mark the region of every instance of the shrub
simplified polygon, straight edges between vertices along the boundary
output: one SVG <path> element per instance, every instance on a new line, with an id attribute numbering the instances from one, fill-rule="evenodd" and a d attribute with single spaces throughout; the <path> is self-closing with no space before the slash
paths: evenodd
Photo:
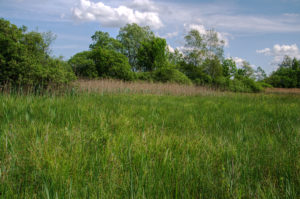
<path id="1" fill-rule="evenodd" d="M 273 88 L 273 86 L 265 82 L 261 81 L 262 82 L 256 82 L 263 88 Z"/>
<path id="2" fill-rule="evenodd" d="M 68 62 L 71 66 L 76 76 L 88 78 L 94 78 L 98 77 L 98 73 L 94 62 L 91 58 L 91 51 L 86 51 L 78 53 L 72 57 L 71 58 Z"/>
<path id="3" fill-rule="evenodd" d="M 153 74 L 152 72 L 139 72 L 135 73 L 136 75 L 136 79 L 150 82 L 153 82 L 154 79 Z"/>
<path id="4" fill-rule="evenodd" d="M 131 66 L 129 65 L 128 58 L 122 54 L 117 52 L 113 50 L 98 48 L 97 49 L 93 49 L 91 52 L 91 58 L 94 60 L 97 72 L 99 77 L 108 78 L 120 79 L 125 80 L 132 80 L 134 79 L 134 75 L 132 71 L 131 70 Z"/>
<path id="5" fill-rule="evenodd" d="M 220 76 L 218 77 L 213 80 L 213 82 L 214 86 L 220 89 L 224 90 L 228 89 L 228 87 L 230 79 L 223 77 L 225 76 Z"/>
<path id="6" fill-rule="evenodd" d="M 231 80 L 228 81 L 228 88 L 230 91 L 237 92 L 259 92 L 263 90 L 263 87 L 258 83 L 253 80 L 253 79 L 248 78 L 236 79 L 238 78 Z"/>
<path id="7" fill-rule="evenodd" d="M 263 90 L 263 89 L 260 84 L 256 82 L 252 79 L 248 78 L 244 78 L 242 81 L 246 87 L 251 88 L 249 89 L 253 92 L 259 92 Z"/>
<path id="8" fill-rule="evenodd" d="M 191 80 L 184 74 L 178 70 L 173 68 L 163 68 L 156 70 L 154 73 L 154 78 L 156 81 L 163 82 L 170 82 L 182 84 L 186 84 L 188 85 L 192 84 Z"/>

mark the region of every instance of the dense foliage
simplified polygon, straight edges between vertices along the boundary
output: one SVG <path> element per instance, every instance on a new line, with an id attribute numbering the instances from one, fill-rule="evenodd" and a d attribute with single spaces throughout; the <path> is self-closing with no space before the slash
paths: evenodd
<path id="1" fill-rule="evenodd" d="M 170 51 L 166 40 L 155 35 L 148 26 L 142 27 L 136 24 L 128 24 L 121 28 L 116 38 L 112 38 L 108 32 L 96 31 L 92 38 L 89 50 L 77 53 L 66 62 L 61 59 L 50 57 L 50 45 L 54 35 L 49 33 L 28 32 L 25 26 L 20 28 L 1 18 L 0 23 L 0 42 L 1 46 L 0 53 L 0 84 L 27 85 L 46 85 L 50 83 L 59 84 L 67 83 L 74 79 L 75 75 L 81 78 L 114 78 L 128 81 L 137 80 L 143 80 L 161 82 L 173 82 L 184 84 L 204 85 L 225 90 L 244 92 L 259 92 L 265 87 L 284 87 L 289 88 L 300 87 L 300 68 L 299 60 L 287 57 L 275 72 L 268 79 L 261 66 L 254 70 L 250 63 L 245 61 L 238 67 L 232 58 L 224 59 L 224 41 L 220 40 L 218 34 L 213 30 L 207 30 L 201 33 L 197 30 L 190 30 L 185 37 L 185 46 L 180 50 Z"/>
<path id="2" fill-rule="evenodd" d="M 275 87 L 286 88 L 300 88 L 300 61 L 295 58 L 293 59 L 287 56 L 286 56 L 282 62 L 277 70 L 271 74 L 271 76 L 266 79 L 266 82 L 270 84 Z"/>
<path id="3" fill-rule="evenodd" d="M 73 72 L 67 63 L 60 59 L 50 57 L 50 51 L 49 47 L 53 38 L 52 33 L 46 33 L 42 34 L 37 32 L 27 32 L 27 28 L 23 26 L 24 27 L 19 28 L 8 21 L 0 18 L 0 85 L 8 84 L 16 86 L 46 86 L 49 84 L 62 84 L 67 83 L 75 78 Z"/>
<path id="4" fill-rule="evenodd" d="M 185 48 L 181 51 L 176 50 L 171 52 L 165 39 L 156 36 L 149 27 L 141 27 L 136 24 L 127 24 L 125 27 L 121 28 L 116 39 L 110 37 L 109 33 L 98 31 L 92 36 L 93 43 L 90 46 L 90 50 L 76 54 L 69 61 L 76 75 L 80 77 L 91 78 L 100 78 L 104 77 L 128 80 L 132 80 L 137 79 L 142 80 L 162 82 L 174 82 L 182 84 L 208 85 L 214 87 L 226 90 L 252 92 L 257 92 L 262 90 L 261 84 L 254 80 L 264 81 L 265 75 L 264 71 L 259 67 L 257 72 L 258 76 L 247 61 L 241 67 L 237 67 L 235 63 L 232 59 L 225 59 L 223 55 L 224 41 L 220 40 L 217 33 L 213 30 L 207 30 L 205 34 L 201 34 L 196 30 L 191 30 L 185 37 L 186 43 Z"/>

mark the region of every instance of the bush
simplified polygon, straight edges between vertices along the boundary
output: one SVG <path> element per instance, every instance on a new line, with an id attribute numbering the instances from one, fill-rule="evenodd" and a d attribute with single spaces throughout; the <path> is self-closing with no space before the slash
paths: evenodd
<path id="1" fill-rule="evenodd" d="M 265 82 L 261 81 L 262 82 L 256 82 L 263 88 L 273 88 L 273 86 Z"/>
<path id="2" fill-rule="evenodd" d="M 97 49 L 93 49 L 91 52 L 91 58 L 94 60 L 97 72 L 99 77 L 108 78 L 120 79 L 129 81 L 130 80 L 134 80 L 134 75 L 132 71 L 131 70 L 131 66 L 129 65 L 128 58 L 122 54 L 117 52 L 113 50 L 98 48 Z"/>
<path id="3" fill-rule="evenodd" d="M 152 72 L 139 72 L 135 73 L 136 75 L 136 79 L 150 82 L 153 82 L 154 79 L 153 74 Z"/>
<path id="4" fill-rule="evenodd" d="M 190 79 L 184 74 L 178 70 L 173 68 L 163 68 L 156 70 L 154 73 L 154 78 L 156 81 L 163 82 L 169 82 L 183 84 L 191 85 L 192 83 Z"/>
<path id="5" fill-rule="evenodd" d="M 213 81 L 214 86 L 220 89 L 224 90 L 228 89 L 230 79 L 228 78 L 223 77 L 225 76 L 218 76 L 220 77 L 216 77 Z"/>
<path id="6" fill-rule="evenodd" d="M 258 83 L 256 82 L 252 79 L 248 78 L 244 78 L 242 81 L 246 87 L 251 88 L 249 89 L 253 92 L 259 92 L 263 90 L 262 86 Z"/>
<path id="7" fill-rule="evenodd" d="M 259 92 L 263 90 L 262 86 L 258 83 L 253 80 L 253 79 L 248 78 L 245 78 L 241 79 L 237 79 L 229 80 L 228 84 L 228 88 L 230 91 L 237 92 Z"/>
<path id="8" fill-rule="evenodd" d="M 94 62 L 91 58 L 91 51 L 86 51 L 78 53 L 72 57 L 71 58 L 68 62 L 71 66 L 75 74 L 79 77 L 90 78 L 94 78 L 98 77 L 98 73 Z"/>

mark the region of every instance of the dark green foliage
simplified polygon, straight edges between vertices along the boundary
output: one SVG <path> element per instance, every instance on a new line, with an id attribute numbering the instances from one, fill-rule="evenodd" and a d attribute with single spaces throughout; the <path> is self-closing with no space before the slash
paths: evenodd
<path id="1" fill-rule="evenodd" d="M 274 87 L 285 88 L 300 88 L 300 69 L 299 62 L 300 61 L 295 58 L 293 60 L 289 57 L 287 55 L 279 66 L 279 68 L 268 77 L 265 81 L 270 84 Z"/>
<path id="2" fill-rule="evenodd" d="M 92 53 L 91 51 L 85 51 L 83 52 L 77 53 L 77 54 L 70 58 L 69 63 L 71 66 L 73 70 L 78 77 L 90 78 L 94 78 L 98 77 L 98 74 L 95 63 L 93 59 L 91 59 Z"/>
<path id="3" fill-rule="evenodd" d="M 154 73 L 154 78 L 156 81 L 163 82 L 167 82 L 183 84 L 192 84 L 191 80 L 184 74 L 178 70 L 174 68 L 168 67 L 164 67 L 166 68 L 157 69 Z"/>
<path id="4" fill-rule="evenodd" d="M 49 54 L 49 47 L 52 38 L 50 33 L 43 34 L 36 32 L 25 32 L 27 28 L 25 27 L 20 28 L 3 19 L 0 19 L 0 85 L 7 84 L 15 86 L 25 86 L 38 85 L 47 86 L 49 83 L 54 84 L 58 84 L 67 83 L 75 78 L 74 74 L 67 63 L 59 59 L 51 58 Z"/>
<path id="5" fill-rule="evenodd" d="M 211 84 L 212 80 L 211 76 L 205 73 L 202 67 L 198 67 L 192 64 L 189 64 L 185 62 L 180 62 L 179 67 L 180 71 L 182 72 L 197 85 L 200 85 Z"/>
<path id="6" fill-rule="evenodd" d="M 153 71 L 157 69 L 165 67 L 168 63 L 167 62 L 167 54 L 166 50 L 167 46 L 166 40 L 158 37 L 154 37 L 149 40 L 142 42 L 140 48 L 139 48 L 137 57 L 138 61 L 138 67 L 140 71 Z"/>
<path id="7" fill-rule="evenodd" d="M 98 73 L 98 76 L 104 78 L 113 78 L 125 80 L 132 80 L 134 79 L 134 75 L 128 62 L 128 58 L 122 54 L 112 50 L 100 48 L 98 48 L 91 51 L 91 59 L 94 60 L 95 66 Z"/>

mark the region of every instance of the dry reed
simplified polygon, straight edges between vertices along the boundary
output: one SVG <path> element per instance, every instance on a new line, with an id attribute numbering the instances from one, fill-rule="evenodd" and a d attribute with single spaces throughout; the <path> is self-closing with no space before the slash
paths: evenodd
<path id="1" fill-rule="evenodd" d="M 79 80 L 75 82 L 76 87 L 81 91 L 87 92 L 114 93 L 139 93 L 143 94 L 172 95 L 181 95 L 185 96 L 204 95 L 221 95 L 225 92 L 217 91 L 212 88 L 200 86 L 185 85 L 181 85 L 172 83 L 161 83 L 139 82 L 126 82 L 118 80 L 103 79 L 101 80 Z"/>
<path id="2" fill-rule="evenodd" d="M 300 94 L 300 88 L 268 88 L 264 91 L 267 93 L 272 93 L 277 94 L 275 93 L 282 94 Z"/>

